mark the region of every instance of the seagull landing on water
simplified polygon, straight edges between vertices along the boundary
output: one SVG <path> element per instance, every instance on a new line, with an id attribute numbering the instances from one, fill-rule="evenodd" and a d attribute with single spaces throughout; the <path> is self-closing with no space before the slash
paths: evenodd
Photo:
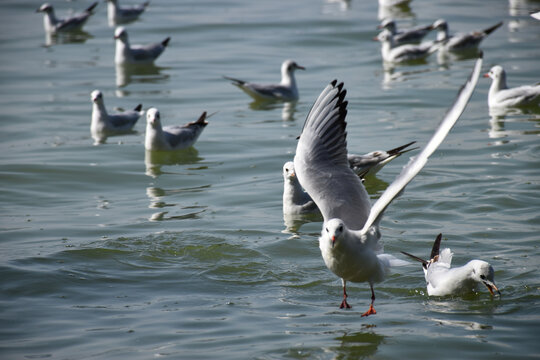
<path id="1" fill-rule="evenodd" d="M 494 271 L 491 265 L 485 261 L 481 260 L 472 260 L 463 266 L 451 268 L 452 253 L 448 247 L 439 252 L 442 234 L 439 234 L 435 240 L 429 261 L 402 251 L 402 253 L 422 263 L 422 267 L 424 272 L 427 285 L 427 291 L 429 296 L 441 296 L 452 295 L 471 291 L 480 283 L 486 286 L 493 297 L 495 290 L 500 296 L 500 292 L 494 282 Z"/>
<path id="2" fill-rule="evenodd" d="M 401 45 L 409 43 L 419 43 L 429 32 L 433 30 L 433 24 L 423 26 L 419 26 L 403 30 L 398 30 L 395 21 L 392 19 L 384 19 L 378 27 L 380 29 L 384 29 L 388 30 L 391 34 L 395 45 Z"/>
<path id="3" fill-rule="evenodd" d="M 142 104 L 137 105 L 133 110 L 115 114 L 109 115 L 105 107 L 102 92 L 98 90 L 94 90 L 91 94 L 92 108 L 91 133 L 92 136 L 97 143 L 103 142 L 108 136 L 130 133 L 138 120 L 144 113 L 142 109 Z"/>
<path id="4" fill-rule="evenodd" d="M 371 299 L 370 308 L 361 316 L 366 316 L 377 313 L 373 306 L 375 299 L 373 285 L 383 280 L 391 266 L 403 265 L 403 261 L 382 252 L 382 245 L 379 241 L 380 237 L 379 224 L 384 211 L 426 164 L 429 157 L 439 146 L 464 110 L 473 92 L 480 74 L 482 59 L 476 61 L 472 74 L 458 93 L 457 97 L 433 135 L 421 152 L 406 165 L 398 176 L 375 203 L 371 206 L 368 194 L 360 179 L 350 168 L 347 158 L 346 127 L 347 103 L 345 85 L 334 80 L 324 89 L 309 112 L 299 139 L 294 160 L 294 167 L 300 183 L 315 202 L 321 212 L 324 221 L 319 241 L 319 245 L 325 265 L 343 280 L 343 300 L 339 308 L 348 308 L 346 285 L 347 281 L 369 283 L 371 291 Z"/>
<path id="5" fill-rule="evenodd" d="M 462 51 L 477 48 L 482 40 L 484 40 L 487 36 L 504 24 L 502 21 L 486 29 L 467 33 L 458 33 L 453 35 L 449 35 L 448 24 L 444 19 L 438 19 L 433 24 L 433 28 L 437 30 L 437 40 L 443 43 L 441 50 L 452 51 Z"/>
<path id="6" fill-rule="evenodd" d="M 150 2 L 148 1 L 138 5 L 134 5 L 130 6 L 122 7 L 118 4 L 118 0 L 105 0 L 108 4 L 107 8 L 108 12 L 108 20 L 110 25 L 113 26 L 119 24 L 123 24 L 127 23 L 132 22 L 138 19 L 141 14 L 145 11 Z"/>
<path id="7" fill-rule="evenodd" d="M 115 63 L 119 65 L 134 64 L 152 64 L 163 52 L 167 46 L 170 40 L 170 36 L 161 42 L 144 45 L 130 45 L 127 32 L 124 27 L 118 27 L 115 31 L 116 46 L 115 57 Z"/>
<path id="8" fill-rule="evenodd" d="M 268 101 L 269 100 L 294 101 L 298 100 L 299 94 L 294 74 L 296 70 L 305 70 L 304 67 L 291 60 L 287 60 L 282 63 L 281 70 L 281 82 L 278 84 L 262 84 L 252 83 L 230 77 L 224 76 L 225 79 L 232 81 L 233 85 L 238 87 L 250 96 L 256 100 Z"/>
<path id="9" fill-rule="evenodd" d="M 197 140 L 204 129 L 209 123 L 205 121 L 207 118 L 207 113 L 203 112 L 197 121 L 188 123 L 182 126 L 170 126 L 162 127 L 159 110 L 155 108 L 152 108 L 147 111 L 147 122 L 145 140 L 145 148 L 148 150 L 167 151 L 184 149 L 193 145 Z"/>
<path id="10" fill-rule="evenodd" d="M 54 10 L 51 4 L 45 3 L 38 8 L 35 12 L 42 12 L 44 15 L 44 28 L 47 33 L 54 34 L 58 32 L 71 31 L 81 30 L 83 26 L 91 15 L 93 15 L 92 10 L 99 4 L 95 2 L 87 8 L 83 13 L 79 14 L 63 19 L 56 17 Z"/>
<path id="11" fill-rule="evenodd" d="M 488 94 L 488 104 L 490 108 L 522 107 L 531 106 L 540 106 L 540 85 L 525 85 L 512 88 L 508 88 L 506 81 L 506 73 L 502 66 L 498 65 L 492 67 L 488 73 L 484 74 L 484 77 L 493 79 Z"/>

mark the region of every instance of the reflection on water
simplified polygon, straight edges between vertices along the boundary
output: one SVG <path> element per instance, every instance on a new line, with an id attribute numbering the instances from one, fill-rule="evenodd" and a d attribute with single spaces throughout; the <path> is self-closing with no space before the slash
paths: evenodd
<path id="1" fill-rule="evenodd" d="M 409 80 L 414 76 L 420 74 L 434 71 L 434 69 L 429 68 L 425 68 L 417 70 L 399 71 L 395 71 L 395 66 L 387 63 L 383 63 L 384 72 L 383 85 L 383 89 L 389 89 L 391 84 L 397 82 L 401 82 Z"/>
<path id="2" fill-rule="evenodd" d="M 412 18 L 416 16 L 412 11 L 408 3 L 404 3 L 395 5 L 387 4 L 383 4 L 379 1 L 378 14 L 378 20 L 382 21 L 383 20 L 389 18 L 397 19 Z"/>
<path id="3" fill-rule="evenodd" d="M 167 81 L 169 78 L 169 74 L 161 74 L 162 70 L 167 69 L 164 67 L 159 67 L 153 64 L 138 65 L 128 64 L 115 64 L 116 74 L 116 86 L 121 88 L 126 86 L 132 82 L 143 83 L 158 83 Z"/>
<path id="4" fill-rule="evenodd" d="M 257 111 L 267 111 L 276 109 L 282 107 L 282 115 L 281 117 L 283 121 L 294 121 L 294 114 L 296 111 L 296 107 L 297 101 L 286 102 L 273 100 L 255 100 L 249 104 L 250 109 Z"/>
<path id="5" fill-rule="evenodd" d="M 160 211 L 153 213 L 148 220 L 153 221 L 175 220 L 194 219 L 199 218 L 202 213 L 206 211 L 207 206 L 201 205 L 197 205 L 179 206 L 179 204 L 166 202 L 166 198 L 175 195 L 188 192 L 190 193 L 203 191 L 211 186 L 209 185 L 203 185 L 198 187 L 169 190 L 165 190 L 161 188 L 153 187 L 148 187 L 145 192 L 150 200 L 149 208 L 154 209 L 159 209 Z M 162 210 L 169 207 L 174 207 L 181 210 L 183 214 L 166 216 L 170 212 Z"/>
<path id="6" fill-rule="evenodd" d="M 333 347 L 329 350 L 336 353 L 335 359 L 359 359 L 368 358 L 376 354 L 378 347 L 384 342 L 384 336 L 375 333 L 370 331 L 371 332 L 357 332 L 349 334 L 345 332 L 343 336 L 341 336 L 334 339 L 341 344 L 337 347 Z"/>
<path id="7" fill-rule="evenodd" d="M 476 59 L 480 54 L 481 50 L 477 48 L 465 49 L 458 52 L 453 52 L 447 50 L 443 48 L 437 51 L 437 61 L 440 66 L 444 68 L 449 68 L 449 65 L 453 62 L 459 61 Z"/>
<path id="8" fill-rule="evenodd" d="M 330 13 L 333 11 L 330 11 L 336 7 L 333 5 L 338 5 L 340 11 L 346 11 L 350 9 L 351 7 L 351 0 L 326 0 L 327 5 L 323 8 L 323 13 Z"/>
<path id="9" fill-rule="evenodd" d="M 528 115 L 532 113 L 526 109 L 510 109 L 490 109 L 490 118 L 489 122 L 490 126 L 488 133 L 489 138 L 494 139 L 499 139 L 511 136 L 530 135 L 536 135 L 540 134 L 540 116 L 536 115 L 523 119 L 523 115 Z M 506 129 L 506 123 L 533 123 L 533 129 L 527 128 L 529 129 L 512 130 Z M 507 141 L 498 141 L 491 145 L 499 145 L 509 142 Z"/>
<path id="10" fill-rule="evenodd" d="M 76 31 L 65 32 L 61 32 L 55 33 L 45 32 L 45 46 L 48 47 L 54 45 L 60 44 L 79 43 L 81 44 L 86 42 L 89 39 L 93 38 L 93 36 L 87 32 L 83 30 L 78 30 Z"/>
<path id="11" fill-rule="evenodd" d="M 173 151 L 154 151 L 146 150 L 145 155 L 146 175 L 150 176 L 155 178 L 164 173 L 161 169 L 163 165 L 184 165 L 195 164 L 205 159 L 198 156 L 198 150 L 191 146 L 190 148 Z"/>

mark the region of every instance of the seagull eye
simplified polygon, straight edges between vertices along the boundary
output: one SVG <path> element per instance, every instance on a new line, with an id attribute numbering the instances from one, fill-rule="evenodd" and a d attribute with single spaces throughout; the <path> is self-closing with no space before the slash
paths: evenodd
<path id="1" fill-rule="evenodd" d="M 325 228 L 326 232 L 329 232 L 328 228 Z"/>
<path id="2" fill-rule="evenodd" d="M 338 229 L 339 232 L 342 232 L 343 231 L 343 227 L 341 224 Z"/>
<path id="3" fill-rule="evenodd" d="M 480 277 L 482 280 L 486 280 L 486 276 L 484 275 L 480 275 Z"/>

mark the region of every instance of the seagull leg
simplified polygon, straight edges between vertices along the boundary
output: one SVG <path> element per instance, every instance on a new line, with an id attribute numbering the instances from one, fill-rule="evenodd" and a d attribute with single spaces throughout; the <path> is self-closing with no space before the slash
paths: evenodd
<path id="1" fill-rule="evenodd" d="M 346 300 L 348 296 L 346 292 L 346 282 L 343 278 L 342 280 L 343 286 L 343 300 L 340 306 L 340 310 L 341 309 L 345 308 L 350 309 L 351 307 L 347 302 Z"/>
<path id="2" fill-rule="evenodd" d="M 363 317 L 371 315 L 376 314 L 376 312 L 373 306 L 373 304 L 375 300 L 375 296 L 373 288 L 373 286 L 370 282 L 370 286 L 372 294 L 371 299 L 371 303 L 369 308 L 365 313 L 361 315 Z"/>

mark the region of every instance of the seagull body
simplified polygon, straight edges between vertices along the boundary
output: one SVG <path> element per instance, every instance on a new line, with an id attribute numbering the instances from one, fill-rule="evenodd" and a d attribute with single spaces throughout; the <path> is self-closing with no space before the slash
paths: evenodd
<path id="1" fill-rule="evenodd" d="M 439 49 L 440 45 L 438 42 L 429 41 L 417 45 L 415 44 L 395 45 L 392 34 L 389 31 L 385 30 L 375 38 L 375 39 L 381 42 L 381 52 L 383 60 L 388 63 L 398 63 L 423 59 Z"/>
<path id="2" fill-rule="evenodd" d="M 120 65 L 131 64 L 152 64 L 163 52 L 167 46 L 170 40 L 170 37 L 168 37 L 160 43 L 154 43 L 146 45 L 130 45 L 128 38 L 128 35 L 124 27 L 118 27 L 115 31 L 116 46 L 115 57 L 115 63 Z"/>
<path id="3" fill-rule="evenodd" d="M 225 79 L 232 81 L 233 85 L 238 87 L 250 96 L 256 100 L 268 101 L 269 100 L 294 101 L 298 100 L 299 94 L 294 73 L 296 69 L 304 70 L 306 69 L 295 62 L 291 60 L 287 60 L 282 63 L 281 70 L 281 82 L 278 84 L 262 84 L 252 83 L 230 77 L 224 76 Z"/>
<path id="4" fill-rule="evenodd" d="M 438 234 L 433 246 L 431 256 L 429 261 L 420 258 L 405 252 L 402 253 L 422 263 L 422 267 L 424 272 L 427 286 L 427 291 L 429 296 L 445 296 L 466 293 L 474 290 L 477 284 L 481 283 L 487 287 L 491 295 L 494 295 L 494 290 L 501 294 L 494 282 L 494 271 L 491 265 L 485 261 L 481 260 L 472 260 L 463 266 L 451 268 L 451 262 L 453 254 L 448 247 L 439 252 L 440 245 L 442 234 Z"/>
<path id="5" fill-rule="evenodd" d="M 113 25 L 127 23 L 132 22 L 138 19 L 141 14 L 145 11 L 147 6 L 149 5 L 149 0 L 141 4 L 127 7 L 122 7 L 118 4 L 118 0 L 106 0 L 108 4 L 107 8 L 108 10 L 108 16 L 109 24 Z"/>
<path id="6" fill-rule="evenodd" d="M 520 107 L 527 106 L 540 106 L 540 85 L 525 85 L 512 88 L 508 88 L 506 81 L 506 74 L 504 69 L 501 66 L 497 65 L 492 67 L 488 73 L 484 74 L 484 77 L 490 77 L 492 80 L 488 95 L 488 104 L 490 108 Z"/>
<path id="7" fill-rule="evenodd" d="M 340 307 L 350 308 L 347 302 L 346 281 L 368 282 L 371 290 L 371 303 L 369 309 L 362 316 L 366 316 L 377 313 L 373 307 L 375 296 L 373 289 L 374 283 L 382 281 L 391 266 L 400 265 L 400 261 L 392 256 L 382 253 L 382 246 L 379 242 L 380 234 L 378 225 L 387 206 L 403 191 L 405 187 L 425 165 L 429 157 L 439 146 L 462 113 L 474 89 L 479 76 L 482 62 L 481 58 L 476 62 L 472 75 L 459 92 L 456 99 L 430 140 L 418 155 L 404 167 L 400 174 L 375 203 L 371 206 L 367 192 L 358 176 L 351 170 L 347 159 L 346 126 L 347 103 L 345 99 L 346 91 L 335 79 L 322 92 L 309 112 L 299 139 L 294 160 L 294 167 L 299 181 L 320 209 L 324 221 L 319 241 L 319 245 L 324 262 L 329 269 L 343 280 L 343 300 Z"/>
<path id="8" fill-rule="evenodd" d="M 170 126 L 162 127 L 159 112 L 156 108 L 152 108 L 147 111 L 147 121 L 145 141 L 145 148 L 148 150 L 167 151 L 184 149 L 193 145 L 196 141 L 208 123 L 205 121 L 207 117 L 207 113 L 203 112 L 197 121 L 188 123 L 182 126 Z"/>
<path id="9" fill-rule="evenodd" d="M 458 33 L 453 35 L 449 35 L 448 25 L 446 21 L 442 19 L 439 19 L 433 23 L 433 28 L 438 30 L 437 36 L 437 40 L 443 43 L 441 49 L 448 51 L 460 51 L 478 48 L 481 41 L 503 24 L 503 22 L 500 22 L 486 29 L 467 33 Z"/>
<path id="10" fill-rule="evenodd" d="M 48 3 L 45 3 L 38 8 L 35 12 L 43 12 L 44 16 L 44 28 L 47 33 L 53 34 L 58 32 L 71 31 L 81 30 L 82 27 L 86 22 L 91 15 L 93 15 L 92 10 L 99 4 L 95 2 L 86 9 L 83 13 L 62 19 L 56 17 L 52 5 Z"/>
<path id="11" fill-rule="evenodd" d="M 433 29 L 433 25 L 419 26 L 412 28 L 404 30 L 398 30 L 395 21 L 392 19 L 384 19 L 378 27 L 378 28 L 387 30 L 391 33 L 393 41 L 395 45 L 400 45 L 410 43 L 418 43 Z"/>
<path id="12" fill-rule="evenodd" d="M 132 110 L 116 114 L 109 115 L 105 107 L 102 93 L 98 90 L 94 90 L 91 94 L 92 106 L 91 135 L 98 142 L 100 142 L 108 136 L 128 133 L 131 132 L 134 126 L 140 117 L 144 112 L 142 109 L 142 104 L 140 104 Z"/>

